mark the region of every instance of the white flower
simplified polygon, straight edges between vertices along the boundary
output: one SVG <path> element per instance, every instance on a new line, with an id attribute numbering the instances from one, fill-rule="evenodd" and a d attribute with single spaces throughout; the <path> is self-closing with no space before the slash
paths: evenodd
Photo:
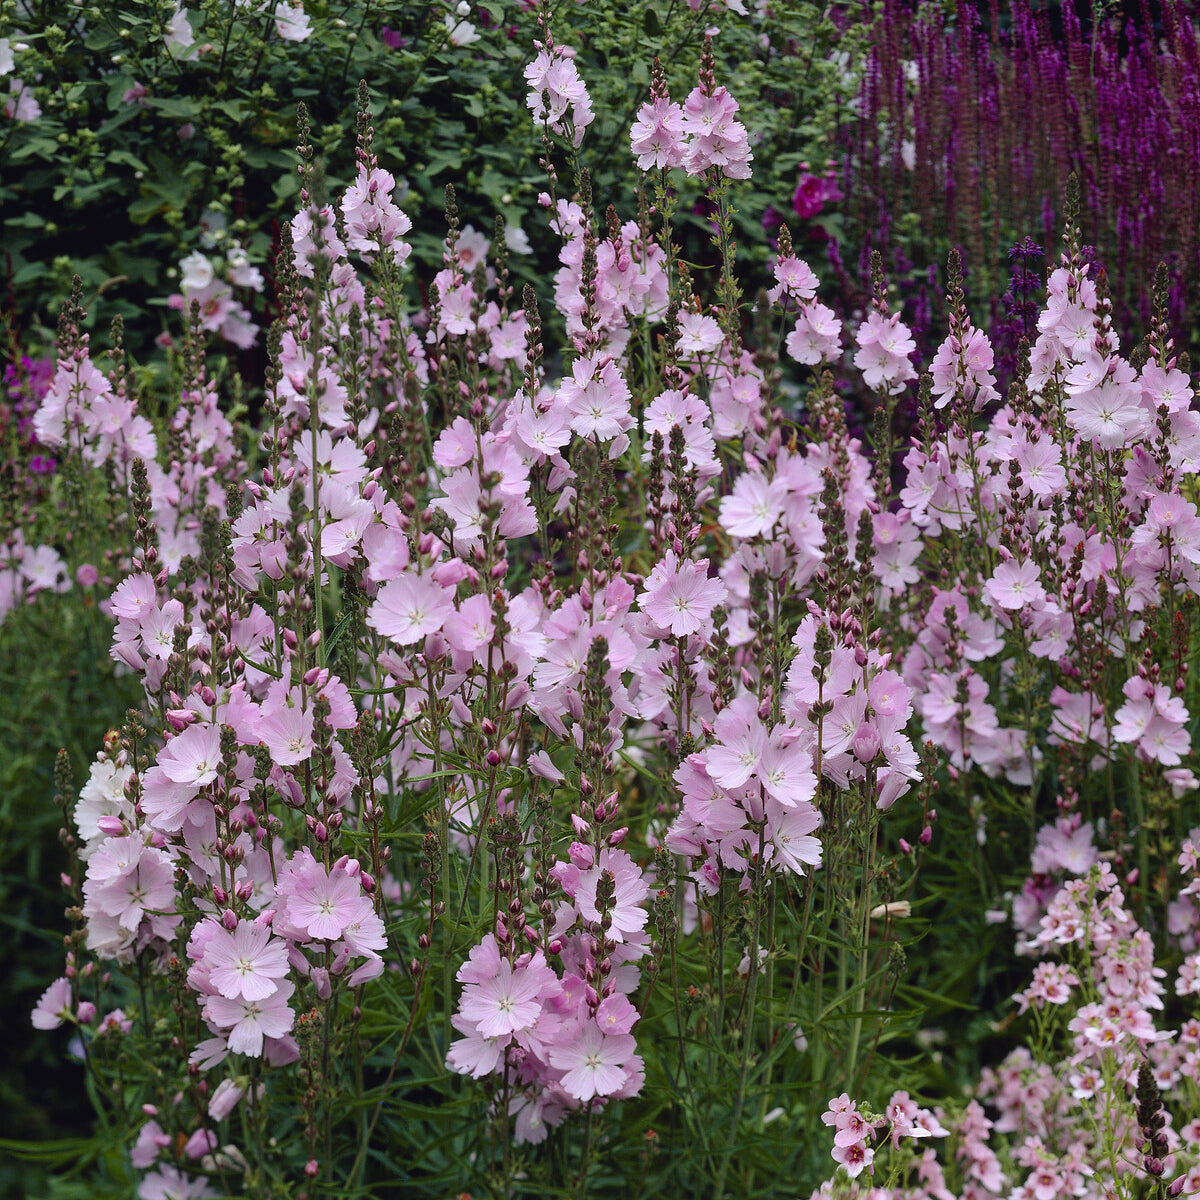
<path id="1" fill-rule="evenodd" d="M 528 236 L 519 224 L 505 224 L 505 242 L 509 251 L 518 254 L 528 254 L 532 252 L 532 248 Z"/>
<path id="2" fill-rule="evenodd" d="M 182 7 L 177 3 L 164 32 L 164 42 L 172 56 L 187 61 L 194 60 L 199 54 L 195 48 L 188 54 L 181 53 L 185 48 L 192 46 L 195 40 L 195 34 Z"/>
<path id="3" fill-rule="evenodd" d="M 300 42 L 306 40 L 312 33 L 310 20 L 301 6 L 284 4 L 277 7 L 274 12 L 277 33 L 281 39 Z"/>
<path id="4" fill-rule="evenodd" d="M 0 75 L 4 75 L 10 73 L 14 68 L 14 58 L 9 39 L 7 38 L 0 38 Z"/>
<path id="5" fill-rule="evenodd" d="M 454 46 L 463 47 L 481 39 L 476 31 L 474 25 L 465 21 L 456 21 L 454 16 L 447 14 L 444 18 L 444 22 L 449 32 L 449 42 Z"/>
<path id="6" fill-rule="evenodd" d="M 212 281 L 214 277 L 214 270 L 208 258 L 198 251 L 194 251 L 181 261 L 180 266 L 182 273 L 181 287 L 185 291 L 200 291 L 207 287 Z"/>

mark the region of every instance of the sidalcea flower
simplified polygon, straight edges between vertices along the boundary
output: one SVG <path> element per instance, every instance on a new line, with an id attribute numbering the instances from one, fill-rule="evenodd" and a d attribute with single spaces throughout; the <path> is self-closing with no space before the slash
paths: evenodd
<path id="1" fill-rule="evenodd" d="M 72 1017 L 72 990 L 70 982 L 66 977 L 59 977 L 42 994 L 33 1011 L 31 1020 L 34 1027 L 41 1030 L 51 1030 L 57 1028 Z"/>
<path id="2" fill-rule="evenodd" d="M 680 560 L 670 548 L 663 559 L 654 567 L 639 598 L 640 608 L 655 624 L 668 629 L 673 636 L 685 636 L 699 632 L 710 624 L 713 608 L 725 601 L 727 590 L 720 580 L 708 578 L 708 559 L 696 563 Z"/>
<path id="3" fill-rule="evenodd" d="M 216 726 L 205 724 L 193 724 L 172 739 L 158 755 L 158 765 L 170 781 L 198 787 L 213 782 L 221 765 L 220 732 Z"/>
<path id="4" fill-rule="evenodd" d="M 281 939 L 271 937 L 270 929 L 242 919 L 232 933 L 215 922 L 204 948 L 203 963 L 208 969 L 208 979 L 220 994 L 228 999 L 262 1000 L 272 995 L 288 973 L 287 943 Z"/>
<path id="5" fill-rule="evenodd" d="M 535 1023 L 542 1010 L 541 996 L 545 988 L 544 967 L 539 971 L 527 967 L 514 969 L 507 959 L 502 959 L 494 976 L 484 981 L 468 984 L 464 989 L 460 1004 L 460 1013 L 475 1024 L 479 1034 L 485 1038 L 500 1037 L 527 1029 Z"/>
<path id="6" fill-rule="evenodd" d="M 639 109 L 630 133 L 632 153 L 636 156 L 638 169 L 642 171 L 683 166 L 687 147 L 687 141 L 683 125 L 683 111 L 680 105 L 663 96 L 643 104 Z"/>
<path id="7" fill-rule="evenodd" d="M 207 1021 L 224 1033 L 231 1051 L 257 1057 L 263 1054 L 264 1038 L 282 1038 L 293 1028 L 295 1013 L 288 1006 L 288 1001 L 294 991 L 294 985 L 286 980 L 282 980 L 275 991 L 262 1000 L 249 1000 L 242 997 L 233 999 L 218 995 L 206 997 L 202 1010 Z"/>
<path id="8" fill-rule="evenodd" d="M 584 1024 L 577 1036 L 551 1047 L 549 1053 L 551 1065 L 565 1073 L 559 1085 L 573 1098 L 585 1102 L 593 1098 L 611 1095 L 621 1089 L 626 1081 L 626 1069 L 635 1062 L 639 1063 L 635 1039 L 630 1034 L 605 1036 L 595 1023 Z"/>
<path id="9" fill-rule="evenodd" d="M 366 616 L 367 624 L 399 645 L 410 645 L 441 629 L 445 621 L 454 610 L 453 593 L 439 585 L 431 576 L 406 571 L 382 587 Z"/>

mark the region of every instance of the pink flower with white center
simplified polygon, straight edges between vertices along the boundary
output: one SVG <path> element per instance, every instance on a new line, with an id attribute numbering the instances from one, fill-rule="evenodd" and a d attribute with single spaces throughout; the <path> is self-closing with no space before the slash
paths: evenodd
<path id="1" fill-rule="evenodd" d="M 775 287 L 768 292 L 768 299 L 774 304 L 785 296 L 803 302 L 812 301 L 815 297 L 818 281 L 815 274 L 806 262 L 793 256 L 780 256 L 774 265 Z"/>
<path id="2" fill-rule="evenodd" d="M 381 246 L 388 247 L 399 237 L 411 230 L 411 221 L 391 199 L 396 180 L 390 173 L 376 166 L 370 169 L 360 165 L 356 179 L 347 189 L 341 201 L 348 247 L 368 254 Z M 406 257 L 408 248 L 404 246 L 401 261 Z"/>
<path id="3" fill-rule="evenodd" d="M 1148 422 L 1147 414 L 1140 404 L 1140 393 L 1136 385 L 1107 381 L 1079 395 L 1068 397 L 1065 410 L 1068 423 L 1082 438 L 1094 440 L 1102 449 L 1118 449 L 1143 435 Z"/>
<path id="4" fill-rule="evenodd" d="M 313 862 L 303 866 L 287 895 L 287 920 L 302 930 L 312 940 L 334 940 L 341 937 L 348 926 L 358 918 L 362 893 L 360 882 L 342 870 L 335 870 L 329 875 L 319 863 Z"/>
<path id="5" fill-rule="evenodd" d="M 182 603 L 176 600 L 167 600 L 161 609 L 155 606 L 149 608 L 140 615 L 138 623 L 143 648 L 146 654 L 164 661 L 170 656 L 174 648 L 174 631 L 183 619 L 184 611 Z"/>
<path id="6" fill-rule="evenodd" d="M 430 577 L 407 572 L 385 584 L 380 590 L 367 613 L 366 622 L 375 630 L 399 645 L 409 645 L 419 642 L 426 636 L 441 629 L 446 619 L 454 611 L 453 592 L 443 588 Z"/>
<path id="7" fill-rule="evenodd" d="M 286 681 L 281 680 L 273 683 L 262 706 L 260 719 L 254 724 L 254 731 L 269 750 L 273 762 L 280 766 L 292 766 L 308 760 L 315 747 L 314 739 L 315 717 L 312 709 L 302 707 L 298 688 L 288 689 Z"/>
<path id="8" fill-rule="evenodd" d="M 785 347 L 790 356 L 801 364 L 813 366 L 826 361 L 832 362 L 841 356 L 841 344 L 842 322 L 829 307 L 817 301 L 810 301 L 804 305 L 797 318 L 796 324 L 785 341 Z"/>
<path id="9" fill-rule="evenodd" d="M 59 1027 L 72 1016 L 72 991 L 70 981 L 64 976 L 56 980 L 43 992 L 32 1013 L 31 1021 L 34 1027 L 41 1030 L 51 1030 Z"/>
<path id="10" fill-rule="evenodd" d="M 559 1085 L 574 1099 L 585 1102 L 597 1096 L 608 1096 L 622 1088 L 626 1081 L 626 1067 L 640 1061 L 637 1056 L 635 1039 L 630 1034 L 605 1036 L 593 1021 L 583 1025 L 579 1033 L 550 1048 L 549 1055 L 551 1065 L 565 1073 Z"/>
<path id="11" fill-rule="evenodd" d="M 603 872 L 613 875 L 614 897 L 608 914 L 612 923 L 607 935 L 613 940 L 620 942 L 634 936 L 644 928 L 648 917 L 648 911 L 641 905 L 648 895 L 649 887 L 640 869 L 625 850 L 606 848 L 600 852 L 596 865 L 580 872 L 577 883 L 573 889 L 576 908 L 586 921 L 599 922 L 602 917 L 596 902 L 598 885 Z"/>
<path id="12" fill-rule="evenodd" d="M 1061 463 L 1061 450 L 1051 437 L 1043 437 L 1035 442 L 1014 440 L 1012 448 L 1012 458 L 1020 468 L 1021 487 L 1036 496 L 1051 496 L 1063 490 L 1066 485 L 1066 473 Z"/>
<path id="13" fill-rule="evenodd" d="M 490 642 L 494 634 L 495 626 L 491 599 L 489 595 L 481 593 L 462 602 L 458 609 L 447 617 L 444 628 L 447 642 L 456 650 L 473 653 L 479 650 Z"/>
<path id="14" fill-rule="evenodd" d="M 683 167 L 687 144 L 683 128 L 683 108 L 664 96 L 643 104 L 639 109 L 630 131 L 631 149 L 637 160 L 638 170 L 647 171 L 652 167 L 661 168 Z"/>
<path id="15" fill-rule="evenodd" d="M 208 724 L 193 724 L 177 735 L 160 751 L 157 760 L 158 765 L 169 780 L 175 783 L 201 787 L 215 780 L 221 763 L 220 732 L 216 726 Z"/>
<path id="16" fill-rule="evenodd" d="M 864 380 L 871 389 L 889 394 L 897 394 L 903 390 L 906 382 L 916 378 L 916 372 L 908 356 L 915 350 L 915 343 L 906 325 L 901 322 L 898 313 L 887 317 L 873 310 L 859 328 L 856 338 L 860 347 L 855 358 L 855 366 L 863 372 Z"/>
<path id="17" fill-rule="evenodd" d="M 788 495 L 787 482 L 779 477 L 769 481 L 760 472 L 740 474 L 731 492 L 720 501 L 720 519 L 722 527 L 735 537 L 751 537 L 770 534 L 783 514 Z"/>
<path id="18" fill-rule="evenodd" d="M 526 103 L 532 114 L 535 125 L 547 124 L 555 132 L 566 133 L 564 121 L 568 107 L 571 111 L 571 122 L 574 132 L 574 144 L 577 148 L 581 145 L 584 129 L 595 119 L 586 87 L 573 60 L 574 49 L 568 46 L 559 45 L 550 50 L 540 48 L 534 60 L 525 68 L 524 75 L 530 88 Z"/>
<path id="19" fill-rule="evenodd" d="M 744 695 L 737 698 L 719 714 L 714 724 L 714 732 L 719 741 L 704 752 L 705 764 L 709 777 L 724 788 L 735 788 L 744 785 L 758 768 L 767 744 L 768 732 L 757 714 L 757 703 L 752 695 Z"/>
<path id="20" fill-rule="evenodd" d="M 282 980 L 275 991 L 263 999 L 253 1000 L 215 996 L 207 997 L 203 1005 L 203 1013 L 206 1020 L 225 1034 L 230 1051 L 256 1057 L 263 1055 L 264 1038 L 281 1038 L 293 1028 L 295 1013 L 287 1006 L 295 986 L 289 980 Z"/>
<path id="21" fill-rule="evenodd" d="M 203 964 L 209 970 L 210 983 L 227 999 L 263 1000 L 272 995 L 288 972 L 287 943 L 280 939 L 272 939 L 269 928 L 242 919 L 231 934 L 213 918 L 208 923 L 214 927 L 204 947 Z"/>
<path id="22" fill-rule="evenodd" d="M 695 563 L 687 560 L 680 561 L 671 548 L 653 569 L 639 598 L 640 609 L 656 624 L 668 629 L 673 636 L 686 636 L 697 633 L 709 626 L 713 609 L 725 600 L 728 591 L 720 579 L 709 579 L 707 558 Z"/>
<path id="23" fill-rule="evenodd" d="M 1017 611 L 1028 605 L 1037 603 L 1045 598 L 1045 591 L 1039 580 L 1039 569 L 1033 561 L 1018 562 L 1014 560 L 1001 564 L 983 588 L 984 596 L 990 604 L 1011 611 Z"/>
<path id="24" fill-rule="evenodd" d="M 486 1038 L 503 1037 L 527 1029 L 535 1024 L 542 1011 L 542 997 L 545 981 L 541 972 L 520 968 L 514 969 L 507 959 L 501 959 L 496 974 L 488 980 L 467 985 L 463 991 L 459 1007 L 463 1017 L 475 1023 L 480 1035 Z"/>
<path id="25" fill-rule="evenodd" d="M 626 996 L 613 992 L 602 1001 L 596 1013 L 596 1022 L 601 1031 L 607 1036 L 628 1034 L 641 1016 Z"/>
<path id="26" fill-rule="evenodd" d="M 157 592 L 152 575 L 140 573 L 125 578 L 114 590 L 110 602 L 112 615 L 118 618 L 139 621 L 142 615 L 157 606 Z"/>
<path id="27" fill-rule="evenodd" d="M 781 805 L 788 808 L 809 800 L 815 795 L 817 784 L 810 752 L 796 741 L 787 741 L 776 731 L 765 746 L 755 773 L 767 794 Z"/>
<path id="28" fill-rule="evenodd" d="M 143 844 L 138 837 L 113 837 L 100 846 L 89 861 L 87 877 L 83 885 L 85 916 L 107 916 L 116 919 L 121 930 L 136 931 L 143 918 L 151 913 L 172 911 L 175 906 L 174 865 L 167 852 Z"/>
<path id="29" fill-rule="evenodd" d="M 822 848 L 819 839 L 811 835 L 821 824 L 821 813 L 811 803 L 805 802 L 794 807 L 773 812 L 768 804 L 769 823 L 768 830 L 770 840 L 775 852 L 775 859 L 783 864 L 786 868 L 799 875 L 805 875 L 805 866 L 818 867 L 822 860 Z"/>
<path id="30" fill-rule="evenodd" d="M 629 430 L 634 423 L 630 408 L 630 390 L 613 359 L 592 354 L 577 358 L 572 365 L 572 378 L 563 381 L 559 389 L 559 400 L 571 416 L 570 427 L 577 435 L 608 441 Z"/>
<path id="31" fill-rule="evenodd" d="M 678 318 L 679 333 L 677 339 L 677 348 L 681 357 L 686 361 L 697 355 L 710 353 L 722 345 L 724 336 L 716 320 L 712 317 L 693 312 L 682 312 Z"/>
<path id="32" fill-rule="evenodd" d="M 451 1019 L 451 1025 L 465 1036 L 454 1041 L 447 1052 L 446 1066 L 457 1073 L 482 1078 L 498 1070 L 502 1061 L 505 1049 L 512 1041 L 511 1035 L 488 1037 L 479 1032 L 475 1023 L 457 1012 Z"/>
<path id="33" fill-rule="evenodd" d="M 690 138 L 684 164 L 689 175 L 698 176 L 713 167 L 718 167 L 728 179 L 750 179 L 750 166 L 753 156 L 748 143 L 748 135 L 744 125 L 735 119 L 739 109 L 738 101 L 721 85 L 708 95 L 701 87 L 694 88 L 684 102 L 683 131 Z"/>

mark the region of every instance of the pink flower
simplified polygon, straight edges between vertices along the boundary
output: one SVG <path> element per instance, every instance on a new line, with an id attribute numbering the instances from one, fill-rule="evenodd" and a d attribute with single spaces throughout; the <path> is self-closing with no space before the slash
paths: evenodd
<path id="1" fill-rule="evenodd" d="M 528 1028 L 536 1022 L 542 1010 L 541 994 L 546 983 L 539 971 L 520 968 L 514 969 L 507 959 L 501 959 L 496 973 L 491 979 L 466 985 L 459 1006 L 463 1016 L 476 1024 L 479 1034 L 486 1038 L 505 1036 Z"/>
<path id="2" fill-rule="evenodd" d="M 288 689 L 284 680 L 272 684 L 261 710 L 260 719 L 253 724 L 253 731 L 270 750 L 272 760 L 279 766 L 291 766 L 309 760 L 315 746 L 313 739 L 315 718 L 312 708 L 302 708 L 298 689 Z"/>
<path id="3" fill-rule="evenodd" d="M 719 741 L 708 749 L 705 755 L 707 772 L 714 781 L 725 788 L 735 788 L 744 785 L 758 768 L 767 744 L 767 731 L 757 714 L 757 704 L 753 696 L 742 695 L 720 713 L 714 725 L 715 733 Z"/>
<path id="4" fill-rule="evenodd" d="M 43 992 L 32 1013 L 32 1023 L 35 1028 L 42 1030 L 51 1030 L 59 1027 L 72 1016 L 72 991 L 70 981 L 64 976 L 56 980 Z"/>
<path id="5" fill-rule="evenodd" d="M 566 1072 L 559 1084 L 569 1095 L 584 1103 L 594 1097 L 611 1095 L 620 1089 L 626 1082 L 626 1066 L 637 1059 L 635 1038 L 627 1034 L 606 1037 L 594 1023 L 587 1023 L 567 1044 L 553 1045 L 549 1052 L 551 1066 Z"/>
<path id="6" fill-rule="evenodd" d="M 303 930 L 308 937 L 315 940 L 334 940 L 342 937 L 348 926 L 360 919 L 363 903 L 369 904 L 363 895 L 359 881 L 342 870 L 335 870 L 329 875 L 319 863 L 313 862 L 302 868 L 293 888 L 287 896 L 287 919 Z"/>
<path id="7" fill-rule="evenodd" d="M 221 763 L 220 732 L 215 726 L 207 724 L 193 724 L 172 739 L 158 755 L 158 765 L 169 780 L 175 783 L 200 787 L 215 780 Z"/>
<path id="8" fill-rule="evenodd" d="M 984 587 L 984 595 L 989 603 L 1006 610 L 1017 611 L 1031 604 L 1036 604 L 1045 597 L 1045 591 L 1039 580 L 1039 569 L 1033 561 L 1018 562 L 1014 560 L 1000 564 Z"/>
<path id="9" fill-rule="evenodd" d="M 696 563 L 679 560 L 670 548 L 663 559 L 654 567 L 639 598 L 641 610 L 660 627 L 668 628 L 673 636 L 685 636 L 696 633 L 709 625 L 713 609 L 726 599 L 726 587 L 720 580 L 708 578 L 708 559 Z"/>
<path id="10" fill-rule="evenodd" d="M 273 994 L 288 971 L 287 945 L 282 939 L 272 939 L 268 929 L 242 919 L 231 934 L 213 920 L 215 927 L 205 946 L 203 960 L 209 971 L 209 980 L 222 996 L 231 999 L 243 998 L 248 1001 L 262 1000 Z"/>
<path id="11" fill-rule="evenodd" d="M 367 624 L 399 645 L 410 645 L 420 641 L 428 634 L 440 630 L 446 619 L 454 610 L 452 592 L 443 588 L 430 577 L 407 572 L 385 584 L 380 590 L 366 617 Z"/>
<path id="12" fill-rule="evenodd" d="M 646 171 L 652 167 L 667 168 L 683 166 L 687 143 L 683 128 L 683 109 L 664 96 L 643 104 L 630 131 L 631 146 L 639 170 Z"/>
<path id="13" fill-rule="evenodd" d="M 280 1038 L 289 1032 L 293 1026 L 295 1015 L 286 1003 L 295 990 L 291 981 L 283 980 L 271 995 L 262 1000 L 233 999 L 222 996 L 210 996 L 204 1002 L 204 1017 L 213 1025 L 225 1033 L 230 1051 L 253 1056 L 262 1056 L 265 1037 Z"/>
<path id="14" fill-rule="evenodd" d="M 606 872 L 613 876 L 614 892 L 612 907 L 607 911 L 612 923 L 607 935 L 613 940 L 620 942 L 639 933 L 645 926 L 649 914 L 642 904 L 648 894 L 649 888 L 640 870 L 626 851 L 618 849 L 605 848 L 600 852 L 597 864 L 591 868 L 580 872 L 577 884 L 572 889 L 578 911 L 589 922 L 600 922 L 601 914 L 597 906 L 597 889 L 602 874 Z"/>
<path id="15" fill-rule="evenodd" d="M 687 360 L 699 354 L 708 354 L 715 350 L 722 344 L 724 336 L 716 320 L 712 317 L 693 312 L 685 312 L 678 315 L 679 332 L 677 340 L 677 347 L 683 360 Z"/>
<path id="16" fill-rule="evenodd" d="M 683 131 L 690 137 L 684 165 L 690 175 L 697 176 L 712 168 L 719 168 L 728 179 L 750 179 L 752 155 L 745 126 L 735 119 L 740 105 L 722 85 L 709 95 L 700 87 L 694 88 L 684 103 Z"/>

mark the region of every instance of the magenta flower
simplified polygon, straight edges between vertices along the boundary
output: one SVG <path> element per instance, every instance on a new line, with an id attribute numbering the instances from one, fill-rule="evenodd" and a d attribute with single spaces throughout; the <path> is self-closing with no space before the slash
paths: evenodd
<path id="1" fill-rule="evenodd" d="M 810 219 L 820 213 L 826 200 L 826 184 L 822 178 L 805 172 L 800 178 L 792 198 L 792 207 L 797 216 L 804 220 Z"/>

